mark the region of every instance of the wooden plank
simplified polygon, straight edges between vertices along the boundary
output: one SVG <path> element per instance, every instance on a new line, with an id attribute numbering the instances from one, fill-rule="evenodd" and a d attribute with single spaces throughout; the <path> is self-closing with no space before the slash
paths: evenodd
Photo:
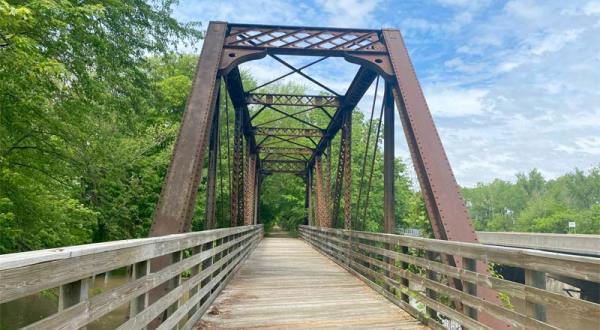
<path id="1" fill-rule="evenodd" d="M 365 250 L 383 255 L 427 269 L 433 270 L 447 276 L 474 283 L 478 285 L 484 285 L 494 290 L 508 294 L 509 296 L 543 305 L 551 305 L 560 306 L 565 316 L 575 320 L 579 320 L 591 324 L 600 319 L 600 305 L 591 302 L 558 294 L 534 287 L 470 271 L 466 269 L 453 267 L 442 263 L 429 261 L 427 259 L 385 250 L 380 248 L 359 243 L 358 247 Z"/>
<path id="2" fill-rule="evenodd" d="M 475 316 L 475 312 L 484 311 L 518 327 L 529 327 L 553 329 L 553 326 L 538 321 L 546 321 L 538 307 L 552 305 L 561 306 L 564 317 L 579 321 L 590 326 L 595 325 L 600 317 L 600 310 L 599 305 L 589 302 L 561 295 L 543 290 L 541 278 L 536 281 L 530 280 L 527 285 L 512 282 L 478 273 L 467 269 L 459 268 L 394 251 L 379 247 L 356 242 L 353 257 L 358 258 L 356 262 L 349 260 L 342 261 L 344 265 L 348 264 L 355 268 L 359 268 L 376 277 L 377 281 L 387 284 L 390 280 L 399 287 L 403 287 L 399 282 L 393 279 L 394 275 L 411 279 L 424 286 L 433 290 L 465 303 L 466 313 L 471 316 Z M 301 236 L 329 256 L 336 260 L 345 259 L 343 246 L 348 243 L 337 237 L 349 237 L 345 231 L 332 229 L 309 228 L 304 226 L 300 230 Z M 530 317 L 513 311 L 499 306 L 489 304 L 485 301 L 473 296 L 475 285 L 484 285 L 497 291 L 504 292 L 529 302 L 531 307 L 529 313 Z M 438 272 L 449 277 L 464 280 L 466 284 L 472 286 L 465 288 L 471 295 L 449 287 L 443 284 L 406 271 L 403 266 L 407 263 L 413 264 L 432 271 Z M 401 262 L 399 267 L 370 256 L 361 254 L 375 253 L 383 259 L 388 258 Z M 377 266 L 376 270 L 363 266 L 360 261 Z M 426 297 L 419 295 L 417 299 L 424 302 Z M 390 279 L 383 275 L 389 272 L 392 266 Z M 466 264 L 473 263 L 471 260 L 466 260 Z M 328 235 L 328 240 L 322 239 Z M 431 306 L 431 301 L 426 305 Z"/>
<path id="3" fill-rule="evenodd" d="M 265 238 L 240 269 L 203 317 L 198 325 L 200 329 L 279 328 L 294 329 L 317 328 L 372 328 L 423 329 L 427 328 L 406 312 L 379 295 L 359 280 L 300 240 L 291 238 Z"/>
<path id="4" fill-rule="evenodd" d="M 91 247 L 86 245 L 82 246 L 65 248 L 70 253 L 66 254 L 57 250 L 57 255 L 49 256 L 48 252 L 42 251 L 40 257 L 34 252 L 19 253 L 0 257 L 0 303 L 6 302 L 44 290 L 68 283 L 100 273 L 164 255 L 195 246 L 226 236 L 239 233 L 256 231 L 261 225 L 202 232 L 191 234 L 170 235 L 166 238 L 153 238 L 132 240 L 119 244 L 103 243 L 99 246 L 95 244 Z M 18 262 L 14 261 L 15 256 L 25 258 Z"/>
<path id="5" fill-rule="evenodd" d="M 541 251 L 506 247 L 488 246 L 480 244 L 422 238 L 380 233 L 354 232 L 354 237 L 375 241 L 381 243 L 399 244 L 407 247 L 441 253 L 452 251 L 453 255 L 487 261 L 492 261 L 496 263 L 524 268 L 596 282 L 600 282 L 600 259 L 596 258 L 563 254 Z M 342 230 L 312 227 L 308 230 L 334 233 Z"/>
<path id="6" fill-rule="evenodd" d="M 81 327 L 99 318 L 125 303 L 143 294 L 169 280 L 176 274 L 180 273 L 207 259 L 229 247 L 230 245 L 224 245 L 219 248 L 205 251 L 197 255 L 192 256 L 178 263 L 169 266 L 157 272 L 148 274 L 136 280 L 97 295 L 66 310 L 52 315 L 27 327 L 27 329 L 52 328 L 61 328 L 69 326 L 76 328 Z M 204 278 L 207 277 L 219 268 L 221 264 L 215 266 L 204 270 L 196 276 Z M 246 234 L 238 239 L 240 240 L 256 239 L 256 234 Z M 231 242 L 232 245 L 239 241 L 236 240 Z M 241 247 L 242 249 L 247 247 L 249 243 Z M 223 263 L 229 259 L 222 260 Z"/>
<path id="7" fill-rule="evenodd" d="M 229 235 L 248 231 L 254 228 L 261 227 L 261 225 L 248 226 L 218 229 L 188 233 L 168 235 L 157 237 L 124 240 L 89 244 L 33 251 L 0 255 L 0 270 L 27 266 L 33 264 L 94 254 L 115 250 L 167 242 L 187 242 L 184 244 L 190 244 L 187 240 L 192 240 L 191 245 L 193 246 Z"/>

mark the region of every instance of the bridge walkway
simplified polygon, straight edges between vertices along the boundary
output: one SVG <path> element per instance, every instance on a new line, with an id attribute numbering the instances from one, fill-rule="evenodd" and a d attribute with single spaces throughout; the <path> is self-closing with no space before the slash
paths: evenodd
<path id="1" fill-rule="evenodd" d="M 265 238 L 245 261 L 237 273 L 217 298 L 198 324 L 198 329 L 283 329 L 316 329 L 320 328 L 367 329 L 428 329 L 413 317 L 374 291 L 360 280 L 317 251 L 302 240 L 293 238 Z"/>

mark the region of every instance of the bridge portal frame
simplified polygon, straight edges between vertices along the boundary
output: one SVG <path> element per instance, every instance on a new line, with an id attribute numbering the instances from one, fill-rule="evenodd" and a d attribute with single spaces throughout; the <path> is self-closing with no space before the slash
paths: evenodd
<path id="1" fill-rule="evenodd" d="M 344 227 L 351 230 L 350 193 L 350 128 L 352 111 L 378 75 L 385 78 L 386 94 L 391 94 L 399 114 L 435 237 L 449 241 L 477 242 L 475 231 L 470 223 L 468 213 L 400 32 L 394 29 L 351 29 L 233 24 L 210 21 L 183 118 L 182 124 L 151 227 L 151 236 L 189 232 L 205 154 L 210 138 L 219 127 L 215 124 L 219 106 L 221 80 L 225 81 L 225 88 L 235 110 L 234 157 L 232 200 L 232 227 L 256 218 L 258 196 L 253 196 L 259 189 L 243 185 L 258 185 L 262 176 L 278 172 L 292 173 L 312 180 L 313 174 L 316 181 L 317 222 L 330 226 L 336 223 L 342 184 L 345 191 Z M 259 158 L 260 146 L 256 140 L 258 129 L 253 125 L 247 104 L 262 104 L 273 109 L 273 105 L 308 105 L 321 109 L 323 104 L 335 104 L 336 110 L 327 127 L 323 129 L 313 127 L 322 135 L 307 160 L 266 160 Z M 327 98 L 322 97 L 251 93 L 244 90 L 238 66 L 245 62 L 263 58 L 267 55 L 328 91 L 331 95 Z M 277 56 L 279 55 L 340 57 L 361 67 L 344 95 L 340 95 Z M 336 135 L 342 129 L 341 153 L 332 208 L 329 203 L 328 177 L 323 178 L 322 158 Z M 385 231 L 394 231 L 393 182 L 387 182 L 385 190 Z M 393 155 L 386 155 L 384 174 L 386 181 L 393 180 Z M 478 290 L 477 295 L 499 304 L 499 298 L 488 290 Z M 214 210 L 215 188 L 214 184 L 208 186 L 208 209 Z M 445 262 L 461 267 L 471 267 L 461 259 L 446 255 Z M 207 213 L 207 226 L 214 226 L 214 211 Z M 487 265 L 479 261 L 476 267 L 479 272 L 487 273 Z M 164 267 L 169 261 L 157 262 L 155 267 Z M 260 143 L 276 134 L 274 129 Z M 307 131 L 297 131 L 293 134 L 315 134 Z M 242 157 L 244 144 L 242 138 L 246 141 L 246 155 Z M 392 131 L 388 128 L 386 136 L 389 140 Z M 388 97 L 387 108 L 394 107 Z M 288 142 L 297 137 L 285 138 L 278 136 Z M 303 162 L 301 169 L 297 168 L 298 162 Z M 332 155 L 328 152 L 327 157 L 330 163 Z M 286 118 L 299 119 L 291 114 Z M 386 153 L 394 152 L 387 146 Z M 461 283 L 457 281 L 456 286 L 462 289 Z M 388 114 L 386 120 L 393 118 Z"/>

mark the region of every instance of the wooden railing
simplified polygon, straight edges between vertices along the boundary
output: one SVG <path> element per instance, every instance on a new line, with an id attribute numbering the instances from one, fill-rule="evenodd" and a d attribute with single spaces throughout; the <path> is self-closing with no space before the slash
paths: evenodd
<path id="1" fill-rule="evenodd" d="M 172 235 L 154 238 L 136 239 L 4 255 L 0 256 L 0 304 L 44 292 L 57 291 L 58 299 L 56 312 L 32 324 L 26 325 L 26 329 L 75 329 L 82 328 L 117 309 L 128 305 L 128 314 L 118 326 L 119 329 L 143 329 L 158 317 L 162 316 L 162 323 L 156 325 L 160 329 L 190 329 L 194 326 L 235 271 L 262 238 L 263 234 L 262 225 L 247 226 Z M 100 274 L 106 273 L 124 268 L 128 275 L 128 280 L 105 291 L 98 293 L 90 288 L 91 279 Z M 173 257 L 172 264 L 157 271 L 151 271 L 152 260 L 161 256 Z"/>
<path id="2" fill-rule="evenodd" d="M 597 329 L 600 321 L 600 305 L 561 294 L 545 290 L 546 274 L 554 274 L 596 283 L 600 283 L 600 259 L 531 250 L 490 246 L 479 244 L 456 242 L 378 233 L 361 232 L 305 226 L 300 227 L 300 236 L 317 249 L 360 278 L 381 294 L 431 327 L 441 329 L 457 323 L 464 327 L 472 329 L 484 329 L 488 328 L 477 315 L 484 315 L 494 318 L 516 329 Z M 494 264 L 508 265 L 525 269 L 525 285 L 475 271 L 476 260 Z M 504 296 L 503 305 L 497 305 L 476 296 L 478 287 L 486 287 Z M 457 268 L 442 262 L 444 255 L 451 255 L 455 258 L 462 258 L 465 267 Z M 562 325 L 552 324 L 546 314 L 547 307 L 552 309 L 552 319 L 562 321 Z M 524 302 L 524 308 L 511 307 L 511 300 Z"/>

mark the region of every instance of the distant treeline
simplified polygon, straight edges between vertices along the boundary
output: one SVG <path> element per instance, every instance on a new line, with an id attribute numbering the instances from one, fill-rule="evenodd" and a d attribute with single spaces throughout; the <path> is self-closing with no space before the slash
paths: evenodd
<path id="1" fill-rule="evenodd" d="M 595 167 L 587 171 L 576 170 L 551 180 L 546 180 L 538 170 L 533 170 L 526 174 L 517 174 L 515 183 L 497 179 L 489 183 L 480 183 L 472 188 L 464 188 L 463 193 L 473 222 L 477 230 L 492 231 L 511 231 L 565 233 L 600 234 L 600 167 Z M 569 222 L 575 222 L 575 228 L 569 228 Z"/>

